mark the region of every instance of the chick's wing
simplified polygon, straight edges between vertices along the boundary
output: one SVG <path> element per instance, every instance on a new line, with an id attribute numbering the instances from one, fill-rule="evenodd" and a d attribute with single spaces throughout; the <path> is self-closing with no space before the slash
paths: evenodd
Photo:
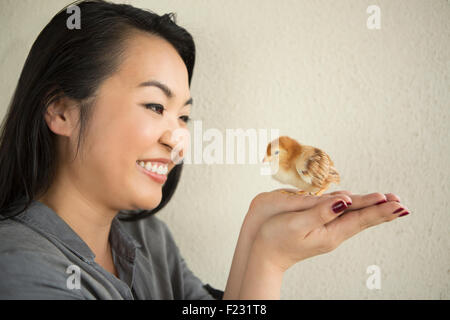
<path id="1" fill-rule="evenodd" d="M 317 148 L 310 147 L 310 148 L 304 151 L 303 154 L 296 159 L 296 167 L 297 171 L 304 181 L 314 186 L 319 187 L 323 187 L 325 181 L 328 177 L 331 165 L 330 164 L 330 160 L 327 154 L 321 150 Z"/>

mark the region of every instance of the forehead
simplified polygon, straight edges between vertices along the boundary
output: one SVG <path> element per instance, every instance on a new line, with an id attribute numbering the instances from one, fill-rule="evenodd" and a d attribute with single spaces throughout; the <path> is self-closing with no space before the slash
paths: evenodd
<path id="1" fill-rule="evenodd" d="M 174 47 L 164 39 L 158 36 L 139 31 L 135 31 L 130 34 L 125 42 L 125 47 L 123 60 L 119 68 L 117 73 L 127 87 L 135 87 L 140 83 L 154 79 L 164 83 L 176 93 L 181 93 L 183 97 L 187 95 L 189 91 L 188 72 L 183 60 Z"/>

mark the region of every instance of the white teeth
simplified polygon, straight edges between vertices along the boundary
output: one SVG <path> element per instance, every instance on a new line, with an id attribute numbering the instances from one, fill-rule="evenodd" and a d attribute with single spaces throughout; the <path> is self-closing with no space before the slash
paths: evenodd
<path id="1" fill-rule="evenodd" d="M 159 166 L 161 167 L 158 167 L 157 173 L 160 174 L 165 174 L 166 172 L 166 168 L 168 167 L 163 166 Z"/>
<path id="2" fill-rule="evenodd" d="M 162 165 L 156 164 L 158 163 L 153 164 L 150 162 L 146 162 L 140 161 L 138 164 L 142 167 L 146 169 L 148 171 L 163 175 L 167 174 L 168 170 L 168 168 L 167 164 L 160 164 Z"/>

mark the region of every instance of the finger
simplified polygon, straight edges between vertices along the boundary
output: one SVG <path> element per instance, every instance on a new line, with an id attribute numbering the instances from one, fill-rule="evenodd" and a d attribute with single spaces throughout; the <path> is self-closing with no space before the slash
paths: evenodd
<path id="1" fill-rule="evenodd" d="M 387 202 L 394 201 L 400 203 L 400 198 L 396 195 L 392 193 L 385 194 L 379 193 L 369 193 L 371 194 L 361 195 L 350 195 L 351 198 L 353 202 L 353 204 L 349 210 L 349 211 L 354 210 L 358 210 L 367 207 L 375 205 L 379 205 Z"/>
<path id="2" fill-rule="evenodd" d="M 381 223 L 394 220 L 402 214 L 409 210 L 407 207 L 395 201 L 390 201 L 379 205 L 375 205 L 355 211 L 349 211 L 327 224 L 326 227 L 332 238 L 336 240 L 339 244 L 349 238 L 363 230 Z"/>
<path id="3" fill-rule="evenodd" d="M 371 194 L 359 195 L 361 194 L 352 195 L 348 196 L 351 198 L 353 204 L 349 210 L 358 210 L 367 207 L 380 204 L 385 203 L 389 201 L 387 196 L 381 193 L 369 193 Z M 389 196 L 389 199 L 395 199 L 391 196 Z"/>
<path id="4" fill-rule="evenodd" d="M 352 192 L 351 192 L 347 190 L 340 190 L 336 191 L 330 193 L 326 193 L 322 195 L 334 195 L 343 194 L 352 195 Z"/>
<path id="5" fill-rule="evenodd" d="M 277 189 L 272 192 L 272 197 L 271 201 L 275 201 L 279 204 L 279 208 L 280 212 L 297 212 L 307 210 L 312 208 L 316 206 L 321 203 L 327 202 L 331 198 L 337 197 L 335 196 L 331 196 L 327 197 L 310 195 L 288 194 L 282 193 L 278 191 L 284 190 L 287 191 L 297 191 L 297 189 Z M 348 206 L 352 204 L 350 196 L 345 193 L 339 194 L 343 198 Z"/>
<path id="6" fill-rule="evenodd" d="M 300 230 L 305 232 L 305 236 L 312 230 L 322 227 L 328 223 L 336 219 L 340 215 L 345 212 L 348 207 L 346 203 L 348 200 L 348 195 L 340 194 L 322 202 L 310 209 L 292 214 L 289 223 L 290 226 L 296 230 Z"/>
<path id="7" fill-rule="evenodd" d="M 389 194 L 385 194 L 385 195 L 387 199 L 387 201 L 395 201 L 400 203 L 401 202 L 400 197 L 399 197 L 396 195 L 392 193 L 387 193 Z"/>

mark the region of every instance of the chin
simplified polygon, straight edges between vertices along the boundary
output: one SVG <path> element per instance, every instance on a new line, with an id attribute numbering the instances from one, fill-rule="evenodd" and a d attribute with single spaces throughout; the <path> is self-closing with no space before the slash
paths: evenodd
<path id="1" fill-rule="evenodd" d="M 157 207 L 160 203 L 162 199 L 162 196 L 155 197 L 157 196 L 153 195 L 153 197 L 149 198 L 146 199 L 140 202 L 141 206 L 140 205 L 140 209 L 149 210 L 151 210 Z"/>
<path id="2" fill-rule="evenodd" d="M 137 189 L 135 195 L 130 197 L 132 210 L 151 210 L 155 208 L 159 205 L 162 200 L 162 188 L 156 188 L 156 187 L 149 190 L 147 188 L 146 192 L 140 192 Z"/>

